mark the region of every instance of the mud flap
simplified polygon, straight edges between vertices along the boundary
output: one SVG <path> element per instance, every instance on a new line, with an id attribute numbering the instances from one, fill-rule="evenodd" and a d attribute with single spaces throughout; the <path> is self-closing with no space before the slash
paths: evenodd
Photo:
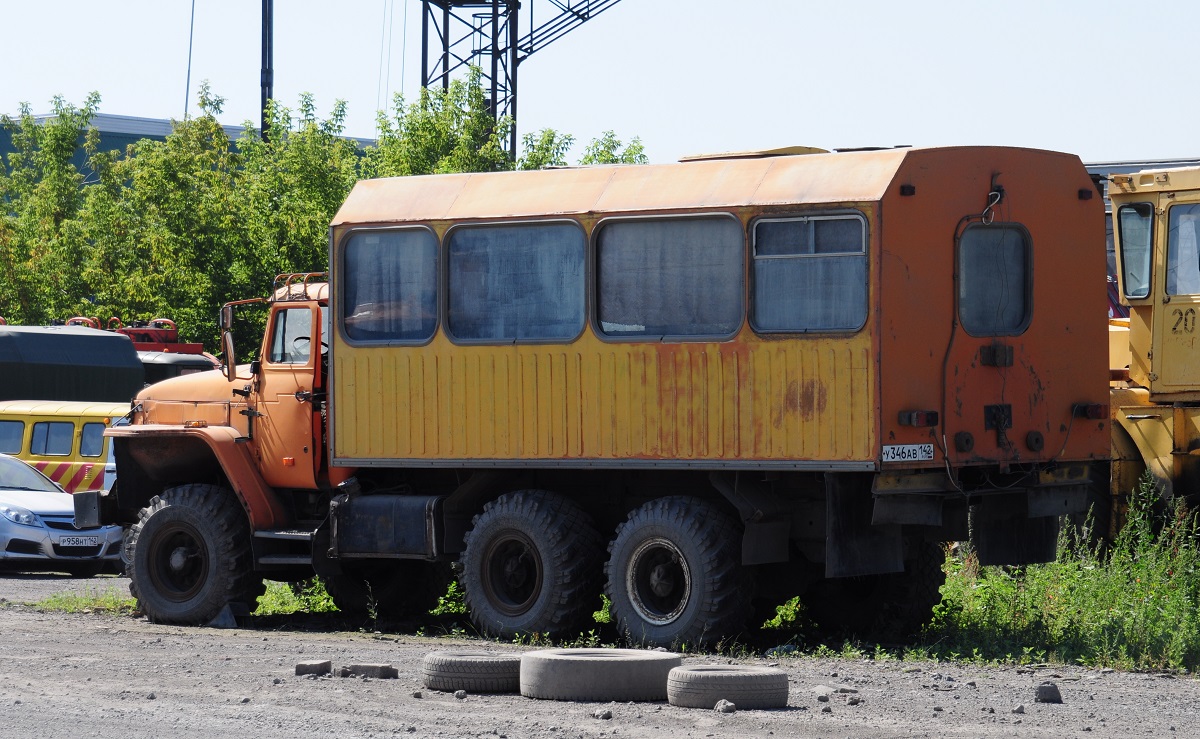
<path id="1" fill-rule="evenodd" d="M 826 577 L 846 577 L 904 572 L 903 544 L 900 524 L 872 525 L 874 503 L 870 475 L 828 474 L 826 478 Z"/>
<path id="2" fill-rule="evenodd" d="M 1024 490 L 1018 494 L 987 496 L 972 510 L 971 539 L 981 565 L 1021 565 L 1048 562 L 1055 558 L 1059 526 L 1058 516 L 1029 517 L 1030 505 Z"/>

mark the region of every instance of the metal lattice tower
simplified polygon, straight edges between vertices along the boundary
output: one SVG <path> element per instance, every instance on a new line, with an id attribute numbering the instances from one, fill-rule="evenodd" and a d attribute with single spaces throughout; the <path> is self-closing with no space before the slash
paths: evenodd
<path id="1" fill-rule="evenodd" d="M 621 0 L 454 0 L 423 0 L 421 86 L 428 88 L 438 84 L 444 89 L 448 88 L 452 76 L 474 65 L 480 69 L 484 89 L 489 92 L 489 108 L 495 118 L 510 115 L 514 122 L 510 132 L 509 155 L 515 157 L 517 149 L 517 72 L 520 64 L 528 57 Z M 522 35 L 520 28 L 530 29 Z"/>

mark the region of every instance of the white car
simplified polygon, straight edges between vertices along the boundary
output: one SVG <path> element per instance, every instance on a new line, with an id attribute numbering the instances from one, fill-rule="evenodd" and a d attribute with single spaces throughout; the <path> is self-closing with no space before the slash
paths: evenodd
<path id="1" fill-rule="evenodd" d="M 11 571 L 40 571 L 65 572 L 78 577 L 90 577 L 107 568 L 119 569 L 122 537 L 122 527 L 113 525 L 84 529 L 76 529 L 72 496 L 25 462 L 9 455 L 0 454 L 0 569 Z"/>

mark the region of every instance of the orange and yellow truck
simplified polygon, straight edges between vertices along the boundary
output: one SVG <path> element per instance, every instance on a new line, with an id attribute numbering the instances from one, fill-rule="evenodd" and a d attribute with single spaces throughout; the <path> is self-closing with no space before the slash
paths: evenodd
<path id="1" fill-rule="evenodd" d="M 943 542 L 970 539 L 983 564 L 1021 564 L 1051 559 L 1062 515 L 1082 513 L 1108 473 L 1110 414 L 1103 283 L 1103 203 L 1079 158 L 1064 153 L 1004 147 L 952 147 L 830 153 L 721 155 L 672 164 L 393 178 L 358 182 L 330 226 L 329 274 L 283 275 L 264 302 L 269 314 L 258 355 L 246 365 L 233 362 L 232 325 L 253 299 L 222 308 L 226 371 L 171 379 L 138 394 L 130 425 L 112 429 L 119 475 L 115 492 L 78 497 L 80 519 L 126 523 L 132 588 L 144 612 L 156 622 L 203 623 L 262 592 L 263 580 L 321 576 L 341 608 L 390 614 L 426 607 L 441 563 L 456 562 L 471 617 L 482 631 L 501 636 L 568 633 L 607 596 L 621 633 L 644 644 L 695 644 L 735 634 L 744 626 L 753 599 L 796 595 L 849 624 L 913 627 L 938 599 Z"/>

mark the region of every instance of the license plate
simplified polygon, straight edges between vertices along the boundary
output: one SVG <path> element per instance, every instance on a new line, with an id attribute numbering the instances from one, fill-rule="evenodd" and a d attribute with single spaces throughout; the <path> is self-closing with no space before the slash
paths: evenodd
<path id="1" fill-rule="evenodd" d="M 83 547 L 98 546 L 100 542 L 99 536 L 63 536 L 59 542 L 60 546 L 77 547 Z"/>
<path id="2" fill-rule="evenodd" d="M 934 457 L 934 444 L 916 444 L 914 445 L 886 445 L 882 447 L 882 462 L 899 462 L 932 461 Z"/>

